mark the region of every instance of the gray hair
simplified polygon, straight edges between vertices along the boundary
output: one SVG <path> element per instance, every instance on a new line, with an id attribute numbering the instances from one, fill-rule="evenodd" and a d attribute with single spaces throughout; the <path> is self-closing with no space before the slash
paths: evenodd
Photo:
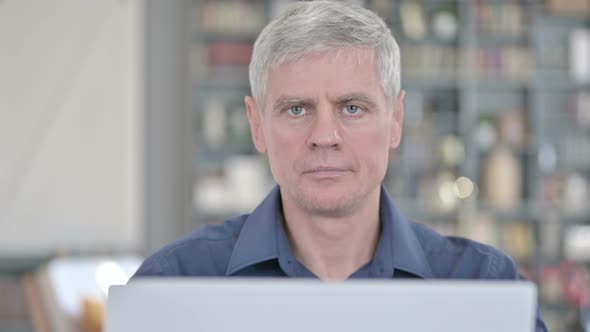
<path id="1" fill-rule="evenodd" d="M 308 55 L 350 48 L 366 48 L 373 49 L 376 58 L 384 92 L 389 101 L 399 94 L 400 88 L 400 53 L 398 45 L 386 24 L 378 15 L 371 11 L 355 5 L 346 4 L 334 1 L 314 1 L 310 2 L 297 2 L 290 6 L 262 30 L 255 43 L 249 69 L 249 76 L 252 95 L 262 109 L 266 90 L 266 84 L 271 67 L 278 66 L 282 64 L 295 62 Z"/>

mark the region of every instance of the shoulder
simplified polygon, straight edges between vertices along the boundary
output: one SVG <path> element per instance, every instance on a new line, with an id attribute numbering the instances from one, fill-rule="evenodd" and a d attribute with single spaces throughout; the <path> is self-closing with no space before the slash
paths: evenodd
<path id="1" fill-rule="evenodd" d="M 456 236 L 444 236 L 425 226 L 417 223 L 411 223 L 414 231 L 424 251 L 425 256 L 431 267 L 435 278 L 458 278 L 481 279 L 520 279 L 518 271 L 515 263 L 512 258 L 494 247 L 468 239 Z"/>
<path id="2" fill-rule="evenodd" d="M 167 245 L 150 256 L 143 263 L 133 277 L 146 276 L 211 276 L 224 275 L 230 257 L 247 215 L 243 215 L 228 220 L 218 225 L 207 225 Z"/>

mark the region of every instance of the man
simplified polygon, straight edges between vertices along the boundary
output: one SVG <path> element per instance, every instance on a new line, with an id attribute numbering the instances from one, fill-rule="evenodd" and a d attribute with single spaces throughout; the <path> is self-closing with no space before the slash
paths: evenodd
<path id="1" fill-rule="evenodd" d="M 390 31 L 382 20 L 369 10 L 330 1 L 297 2 L 263 29 L 255 44 L 250 69 L 252 96 L 245 99 L 253 141 L 258 151 L 267 154 L 272 174 L 278 185 L 252 213 L 228 220 L 222 225 L 209 226 L 165 247 L 144 262 L 135 276 L 244 276 L 315 277 L 325 280 L 344 280 L 350 278 L 446 278 L 520 279 L 514 262 L 507 256 L 488 246 L 464 239 L 442 236 L 425 227 L 406 220 L 398 211 L 381 183 L 385 175 L 390 151 L 399 146 L 402 132 L 404 92 L 400 89 L 400 66 L 399 49 Z M 537 316 L 537 331 L 546 331 L 543 321 Z"/>

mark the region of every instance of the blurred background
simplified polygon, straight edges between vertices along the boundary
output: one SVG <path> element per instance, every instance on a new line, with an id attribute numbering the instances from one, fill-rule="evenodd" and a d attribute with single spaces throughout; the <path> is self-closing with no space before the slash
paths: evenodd
<path id="1" fill-rule="evenodd" d="M 274 185 L 263 156 L 257 155 L 251 142 L 243 98 L 250 93 L 246 70 L 257 33 L 291 1 L 255 0 L 179 0 L 29 1 L 1 0 L 0 13 L 0 331 L 100 331 L 107 285 L 125 283 L 144 257 L 175 238 L 202 225 L 251 211 Z M 588 331 L 590 315 L 590 133 L 590 0 L 352 0 L 375 11 L 389 24 L 402 50 L 402 87 L 407 90 L 403 145 L 392 155 L 385 184 L 406 217 L 446 233 L 465 236 L 500 248 L 514 258 L 523 274 L 538 284 L 544 318 L 552 331 Z"/>

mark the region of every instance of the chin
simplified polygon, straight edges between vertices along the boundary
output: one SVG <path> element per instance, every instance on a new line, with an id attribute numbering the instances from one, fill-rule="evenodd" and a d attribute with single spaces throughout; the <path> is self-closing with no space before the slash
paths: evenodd
<path id="1" fill-rule="evenodd" d="M 340 192 L 341 193 L 317 193 L 313 195 L 306 195 L 300 199 L 298 199 L 298 203 L 299 207 L 311 214 L 317 215 L 338 217 L 339 216 L 343 216 L 351 213 L 357 204 L 355 204 L 357 200 L 352 193 L 347 195 Z"/>

